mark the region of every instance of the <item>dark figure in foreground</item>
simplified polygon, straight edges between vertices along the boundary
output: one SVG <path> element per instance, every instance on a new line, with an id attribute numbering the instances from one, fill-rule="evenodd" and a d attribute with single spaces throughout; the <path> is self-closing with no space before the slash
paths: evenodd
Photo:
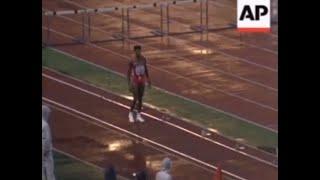
<path id="1" fill-rule="evenodd" d="M 105 171 L 105 178 L 103 179 L 108 180 L 117 180 L 116 172 L 113 165 L 108 165 Z"/>

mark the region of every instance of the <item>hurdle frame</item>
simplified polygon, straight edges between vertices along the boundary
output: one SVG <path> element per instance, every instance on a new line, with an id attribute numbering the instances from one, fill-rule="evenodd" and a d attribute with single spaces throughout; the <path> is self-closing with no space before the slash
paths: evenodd
<path id="1" fill-rule="evenodd" d="M 82 14 L 82 37 L 79 38 L 81 43 L 89 42 L 93 43 L 98 42 L 102 42 L 115 41 L 122 40 L 124 45 L 126 40 L 134 39 L 147 38 L 169 36 L 181 35 L 189 33 L 206 33 L 208 38 L 208 32 L 215 29 L 209 29 L 209 0 L 183 0 L 179 1 L 173 0 L 175 1 L 170 1 L 158 3 L 148 4 L 140 4 L 127 6 L 102 8 L 92 9 L 68 10 L 62 11 L 49 11 L 44 14 L 47 16 L 47 40 L 49 45 L 51 37 L 51 16 L 61 16 L 73 14 Z M 155 30 L 156 33 L 149 32 L 151 35 L 141 36 L 134 36 L 131 32 L 131 23 L 133 23 L 131 20 L 131 15 L 130 11 L 133 10 L 147 9 L 149 8 L 160 8 L 160 24 L 159 31 Z M 177 32 L 171 32 L 172 21 L 170 12 L 172 7 L 189 3 L 199 3 L 200 9 L 200 20 L 198 25 L 192 26 L 190 24 L 189 30 L 185 31 Z M 103 40 L 97 40 L 93 41 L 92 36 L 93 14 L 100 14 L 117 11 L 121 10 L 120 15 L 121 26 L 119 29 L 119 33 L 112 35 L 111 34 L 111 38 Z M 88 28 L 88 32 L 86 33 L 86 28 Z M 240 36 L 241 40 L 242 40 L 241 34 Z M 86 19 L 87 21 L 87 27 L 86 24 Z"/>

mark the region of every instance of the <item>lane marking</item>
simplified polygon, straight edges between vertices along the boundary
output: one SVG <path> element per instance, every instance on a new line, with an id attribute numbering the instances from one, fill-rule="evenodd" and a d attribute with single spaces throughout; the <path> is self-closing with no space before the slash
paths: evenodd
<path id="1" fill-rule="evenodd" d="M 99 127 L 106 130 L 111 131 L 116 134 L 121 134 L 118 131 L 102 125 L 97 122 L 94 122 L 74 113 L 75 112 L 70 112 L 60 107 L 57 107 L 57 105 L 53 105 L 49 103 L 48 104 L 49 106 L 60 111 L 73 116 L 79 119 L 88 123 Z M 178 158 L 182 158 L 181 157 L 171 152 L 166 151 L 150 144 L 141 141 L 138 142 L 148 147 L 156 150 L 165 154 L 167 154 Z M 195 162 L 189 160 L 183 159 L 183 160 L 187 161 L 193 165 L 194 165 L 209 172 L 212 172 L 212 169 L 208 167 L 205 167 L 200 165 Z M 137 140 L 136 138 L 129 136 L 131 135 L 123 134 L 122 132 L 121 136 L 124 136 L 132 140 Z"/>
<path id="2" fill-rule="evenodd" d="M 278 70 L 270 67 L 268 66 L 263 65 L 256 63 L 255 63 L 244 58 L 234 56 L 217 49 L 214 50 L 226 56 L 237 59 L 241 61 L 245 62 L 249 64 L 252 64 L 261 68 L 263 68 L 267 69 L 271 71 L 278 72 Z M 82 8 L 90 8 L 87 6 L 81 5 L 81 4 L 68 0 L 63 0 L 64 2 L 75 5 Z M 100 15 L 103 17 L 112 17 L 112 16 L 104 14 L 97 14 Z"/>
<path id="3" fill-rule="evenodd" d="M 166 90 L 159 87 L 154 86 L 152 87 L 163 92 L 180 98 L 193 103 L 198 104 L 207 108 L 211 110 L 217 111 L 219 112 L 227 115 L 245 122 L 270 131 L 278 134 L 278 131 L 267 126 L 262 125 L 252 121 L 246 119 L 235 114 L 231 113 L 225 111 L 212 106 L 210 106 L 208 105 L 195 100 L 182 96 Z M 78 57 L 66 52 L 59 50 L 60 49 L 50 48 L 53 50 L 59 53 L 63 54 L 81 62 L 100 68 L 108 72 L 111 72 L 122 77 L 126 78 L 126 76 L 118 72 L 112 70 L 100 65 L 93 63 L 89 60 L 86 60 L 82 58 Z M 112 94 L 114 94 L 110 91 L 107 91 L 108 92 Z M 106 91 L 104 88 L 103 90 Z"/>
<path id="4" fill-rule="evenodd" d="M 92 167 L 95 168 L 100 169 L 98 170 L 102 171 L 102 173 L 104 172 L 104 168 L 101 167 L 92 163 L 79 158 L 71 154 L 64 151 L 60 150 L 56 148 L 53 148 L 53 150 L 70 158 L 78 161 L 84 164 Z M 117 175 L 117 179 L 118 178 L 121 180 L 131 180 L 120 175 Z"/>
<path id="5" fill-rule="evenodd" d="M 47 98 L 43 97 L 42 98 L 43 100 L 51 103 L 68 110 L 81 115 L 90 119 L 94 120 L 98 122 L 106 125 L 118 130 L 124 133 L 129 134 L 146 142 L 148 142 L 155 145 L 167 150 L 175 153 L 187 159 L 191 160 L 215 170 L 217 169 L 217 167 L 210 164 L 202 161 L 186 154 L 185 154 L 173 149 L 166 146 L 153 141 L 141 136 L 126 130 L 112 124 L 106 122 L 100 119 L 87 114 L 79 111 L 70 107 L 64 105 Z M 222 170 L 222 172 L 240 180 L 248 180 L 239 176 L 224 170 Z"/>
<path id="6" fill-rule="evenodd" d="M 212 143 L 216 144 L 220 146 L 228 149 L 232 151 L 243 155 L 261 162 L 274 167 L 277 168 L 277 166 L 267 161 L 257 157 L 241 151 L 236 150 L 233 148 L 213 140 L 206 137 L 204 137 L 198 134 L 170 122 L 165 121 L 159 118 L 149 114 L 143 112 L 140 114 L 142 114 L 148 117 L 163 123 L 181 130 L 197 137 L 201 139 L 206 140 Z M 73 88 L 83 92 L 102 99 L 108 102 L 119 106 L 129 110 L 131 108 L 128 106 L 113 100 L 106 98 L 103 96 L 93 92 L 87 90 L 80 87 L 61 80 L 53 77 L 49 75 L 42 73 L 43 76 L 47 78 L 57 82 Z"/>
<path id="7" fill-rule="evenodd" d="M 104 92 L 106 92 L 115 96 L 118 96 L 131 101 L 133 97 L 129 97 L 126 95 L 121 94 L 113 92 L 107 89 L 104 89 L 88 82 L 82 81 L 84 80 L 77 79 L 71 76 L 69 76 L 58 71 L 47 67 L 43 67 L 43 69 L 45 69 L 51 72 L 58 74 L 63 77 L 66 78 L 71 79 L 77 82 L 93 87 Z M 210 131 L 208 128 L 198 123 L 194 122 L 191 120 L 183 117 L 179 117 L 179 116 L 169 111 L 170 112 L 166 112 L 163 114 L 167 114 L 177 119 L 202 129 L 206 129 Z M 256 147 L 249 144 L 241 144 L 243 145 L 261 153 L 269 155 L 275 158 L 276 156 L 273 154 L 269 152 L 261 150 Z M 144 103 L 145 106 L 149 108 L 157 111 L 163 113 L 161 110 L 161 108 L 159 108 L 148 103 Z M 217 134 L 217 135 L 233 142 L 235 141 L 234 138 L 229 137 L 222 134 Z M 164 91 L 161 89 L 155 88 L 161 91 Z M 186 99 L 185 99 L 185 100 L 189 101 Z M 196 103 L 198 102 L 193 102 Z"/>
<path id="8" fill-rule="evenodd" d="M 226 95 L 233 97 L 235 97 L 241 100 L 246 101 L 250 103 L 261 107 L 272 111 L 278 112 L 278 109 L 271 106 L 260 103 L 255 101 L 238 95 L 233 93 L 226 92 L 222 90 L 212 86 L 197 81 L 189 78 L 186 78 L 185 76 L 168 71 L 161 68 L 158 68 L 154 66 L 150 65 L 149 65 L 151 68 L 168 73 L 168 74 L 172 74 L 183 79 L 190 81 L 194 83 L 199 84 L 210 89 L 214 90 Z M 117 56 L 124 57 L 122 58 L 130 60 L 130 58 L 124 55 L 119 54 L 111 50 L 95 45 L 91 43 L 85 43 L 86 45 L 94 47 L 101 50 L 106 51 Z M 55 30 L 51 28 L 50 31 L 61 35 L 62 36 L 69 37 L 67 38 L 73 39 L 73 37 L 69 35 Z M 49 28 L 42 26 L 42 28 L 47 30 Z"/>
<path id="9" fill-rule="evenodd" d="M 256 63 L 255 63 L 244 58 L 234 56 L 217 49 L 211 49 L 212 51 L 216 51 L 225 56 L 233 58 L 235 60 L 242 61 L 246 63 L 266 69 L 273 72 L 278 72 L 278 70 L 276 69 L 271 68 L 271 67 Z M 111 36 L 113 35 L 111 33 L 106 31 L 101 28 L 95 27 L 96 26 L 91 26 L 91 28 L 107 34 Z M 71 18 L 64 16 L 60 16 L 59 18 L 65 19 L 78 24 L 82 24 L 81 22 L 74 20 Z M 204 46 L 190 42 L 187 42 L 191 45 L 192 45 L 203 48 L 209 48 L 208 46 Z M 141 44 L 143 44 L 139 42 L 131 39 L 127 39 L 125 40 L 131 42 L 129 41 L 136 43 Z M 98 14 L 104 17 L 108 17 L 117 18 L 110 15 L 102 14 Z M 144 44 L 144 46 L 152 48 L 158 50 L 158 49 L 150 45 Z M 180 38 L 170 37 L 171 38 L 174 40 L 176 39 L 180 40 L 184 40 Z M 218 36 L 225 36 L 216 33 L 212 33 Z M 74 2 L 73 2 L 69 2 L 67 3 L 74 4 Z M 236 41 L 238 40 L 230 39 L 232 41 Z M 75 5 L 81 7 L 81 4 L 80 6 L 75 3 Z M 176 57 L 181 58 L 180 56 L 176 56 Z M 47 9 L 43 8 L 41 9 L 45 10 Z M 85 27 L 88 27 L 88 25 L 85 25 Z M 183 23 L 178 22 L 178 23 L 183 24 Z M 226 37 L 224 38 L 228 38 L 230 37 Z M 175 22 L 177 21 L 172 20 Z M 187 59 L 184 57 L 183 57 L 183 58 Z M 190 61 L 192 61 L 191 59 Z M 201 64 L 200 62 L 199 64 Z"/>
<path id="10" fill-rule="evenodd" d="M 220 69 L 220 68 L 213 67 L 211 66 L 209 70 L 212 71 L 216 71 L 227 76 L 230 76 L 234 78 L 242 80 L 250 84 L 262 87 L 262 88 L 269 89 L 267 90 L 278 92 L 278 89 L 272 87 L 257 81 L 251 80 L 244 77 L 242 77 L 233 73 L 228 72 Z M 203 64 L 199 62 L 192 61 L 191 59 L 181 56 L 177 56 L 173 54 L 171 54 L 175 57 L 185 59 L 182 61 L 187 61 L 198 64 L 198 65 L 203 67 L 204 68 L 208 68 L 207 65 Z M 78 21 L 74 20 L 73 19 L 68 17 L 63 16 L 59 18 L 68 20 L 77 24 L 83 24 Z M 100 28 L 98 28 L 94 26 L 92 26 L 92 29 L 95 29 L 99 31 L 107 34 L 111 36 L 112 36 L 112 34 Z M 158 49 L 146 44 L 143 45 L 152 49 L 157 50 L 159 50 Z M 140 44 L 142 43 L 133 40 L 127 40 L 136 43 Z M 190 43 L 188 44 L 194 44 L 195 46 L 201 46 L 194 43 Z M 208 47 L 204 47 L 202 46 L 200 47 L 207 49 L 208 49 Z M 86 25 L 84 26 L 88 27 L 88 25 Z M 182 39 L 177 38 L 177 39 L 181 40 Z M 174 51 L 176 51 L 175 49 Z"/>
<path id="11" fill-rule="evenodd" d="M 231 41 L 233 41 L 237 43 L 241 43 L 249 47 L 251 47 L 262 50 L 275 55 L 278 55 L 278 52 L 274 50 L 264 47 L 263 45 L 261 46 L 254 44 L 249 43 L 240 41 L 239 40 L 235 38 L 229 37 L 225 35 L 214 32 L 209 32 L 210 33 L 211 33 L 218 36 L 218 37 L 222 37 Z M 218 4 L 220 3 L 215 1 L 213 2 L 209 1 L 209 6 L 212 5 L 212 7 L 216 6 L 220 6 L 220 7 L 222 6 Z M 189 25 L 184 23 L 177 20 L 173 20 L 173 18 L 172 17 L 171 21 L 188 27 Z M 200 47 L 204 47 L 209 48 L 206 46 L 204 46 L 193 43 L 191 43 L 189 44 L 194 44 L 199 46 Z M 180 8 L 180 11 L 182 7 L 171 7 L 176 9 Z M 180 39 L 178 36 L 177 39 Z M 234 8 L 235 10 L 237 9 L 235 8 Z M 153 15 L 155 14 L 153 13 L 152 13 Z M 210 31 L 210 29 L 208 30 Z"/>

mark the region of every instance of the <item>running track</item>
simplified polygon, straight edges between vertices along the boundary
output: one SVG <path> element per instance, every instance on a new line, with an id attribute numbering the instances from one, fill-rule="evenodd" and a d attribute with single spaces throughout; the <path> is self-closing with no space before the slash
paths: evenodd
<path id="1" fill-rule="evenodd" d="M 51 107 L 52 111 L 51 119 L 54 119 L 54 122 L 50 122 L 53 136 L 53 143 L 56 150 L 64 152 L 82 162 L 104 169 L 109 162 L 114 165 L 119 175 L 128 179 L 132 179 L 132 174 L 147 168 L 149 174 L 151 178 L 155 177 L 155 173 L 161 168 L 160 165 L 163 158 L 169 156 L 172 160 L 174 165 L 172 174 L 174 179 L 181 180 L 193 180 L 199 178 L 204 179 L 210 179 L 213 175 L 212 171 L 202 167 L 200 167 L 181 158 L 152 146 L 143 143 L 138 139 L 124 135 L 109 128 L 101 124 L 95 122 L 90 119 L 68 110 L 67 110 L 43 101 Z"/>
<path id="2" fill-rule="evenodd" d="M 68 112 L 72 114 L 77 114 L 88 121 L 97 123 L 104 127 L 106 126 L 140 140 L 144 139 L 140 149 L 146 149 L 145 144 L 151 145 L 154 148 L 161 149 L 175 155 L 175 157 L 189 161 L 185 167 L 194 166 L 201 167 L 196 169 L 190 167 L 205 179 L 210 179 L 214 170 L 214 166 L 219 162 L 222 166 L 226 173 L 248 179 L 277 179 L 277 167 L 268 163 L 274 158 L 272 155 L 264 153 L 258 150 L 248 147 L 242 153 L 230 147 L 234 146 L 233 142 L 220 136 L 216 135 L 207 138 L 199 137 L 200 130 L 183 121 L 166 115 L 146 107 L 145 112 L 146 123 L 136 126 L 128 123 L 127 119 L 128 111 L 126 108 L 130 102 L 126 99 L 119 97 L 89 85 L 54 72 L 47 69 L 43 69 L 43 101 L 54 107 Z M 103 156 L 101 149 L 106 148 L 103 146 L 95 146 L 95 142 L 101 142 L 101 138 L 106 137 L 110 137 L 100 128 L 87 124 L 60 112 L 58 113 L 59 118 L 55 118 L 58 122 L 53 122 L 54 136 L 58 138 L 54 139 L 55 147 L 96 164 L 102 166 L 107 155 Z M 126 167 L 126 160 L 115 160 L 122 157 L 116 153 L 113 161 L 116 161 L 120 167 Z M 124 169 L 123 173 L 128 176 L 134 170 L 128 166 L 129 169 Z M 156 151 L 155 150 L 141 150 L 140 153 Z M 160 120 L 165 116 L 170 117 L 165 121 Z M 143 155 L 139 157 L 149 157 L 151 156 Z M 140 167 L 140 165 L 131 165 L 135 167 Z M 207 172 L 199 173 L 205 169 Z M 190 165 L 191 161 L 194 165 Z"/>
<path id="3" fill-rule="evenodd" d="M 143 44 L 145 53 L 148 57 L 151 69 L 153 84 L 166 90 L 212 107 L 216 108 L 250 122 L 262 125 L 263 127 L 277 131 L 277 59 L 276 46 L 266 43 L 277 41 L 277 37 L 264 35 L 258 37 L 255 47 L 244 44 L 239 48 L 239 43 L 235 41 L 235 34 L 230 31 L 226 31 L 223 33 L 209 33 L 209 41 L 199 41 L 196 35 L 186 35 L 170 38 L 164 42 L 159 38 L 141 40 L 137 43 Z M 89 44 L 67 46 L 59 46 L 58 49 L 102 66 L 124 74 L 126 73 L 127 64 L 131 51 L 131 45 L 135 42 L 131 41 L 123 48 L 121 42 Z M 61 17 L 52 23 L 53 30 L 51 38 L 57 42 L 64 42 L 69 41 L 79 33 L 79 17 Z M 90 7 L 97 7 L 95 1 L 79 2 L 70 0 L 58 3 L 55 1 L 43 1 L 43 8 L 51 10 L 56 9 L 64 9 Z M 102 39 L 107 35 L 108 31 L 98 26 L 94 31 L 95 38 Z M 134 22 L 141 32 L 150 32 L 152 26 L 145 23 L 145 27 L 139 22 Z M 94 18 L 97 25 L 102 23 L 111 18 L 100 15 Z M 193 53 L 202 48 L 215 52 L 213 54 L 201 55 Z M 191 68 L 195 71 L 191 73 L 187 70 Z M 43 32 L 45 32 L 45 18 L 44 20 Z M 258 47 L 257 42 L 262 45 Z M 153 13 L 146 13 L 151 16 Z M 260 43 L 262 38 L 264 43 Z M 118 17 L 110 17 L 115 19 Z"/>

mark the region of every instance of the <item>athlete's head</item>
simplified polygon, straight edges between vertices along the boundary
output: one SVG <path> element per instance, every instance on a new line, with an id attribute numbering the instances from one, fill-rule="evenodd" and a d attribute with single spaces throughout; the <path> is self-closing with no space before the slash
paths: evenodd
<path id="1" fill-rule="evenodd" d="M 136 56 L 140 56 L 141 54 L 141 49 L 142 49 L 140 45 L 136 45 L 135 44 L 134 49 Z"/>

